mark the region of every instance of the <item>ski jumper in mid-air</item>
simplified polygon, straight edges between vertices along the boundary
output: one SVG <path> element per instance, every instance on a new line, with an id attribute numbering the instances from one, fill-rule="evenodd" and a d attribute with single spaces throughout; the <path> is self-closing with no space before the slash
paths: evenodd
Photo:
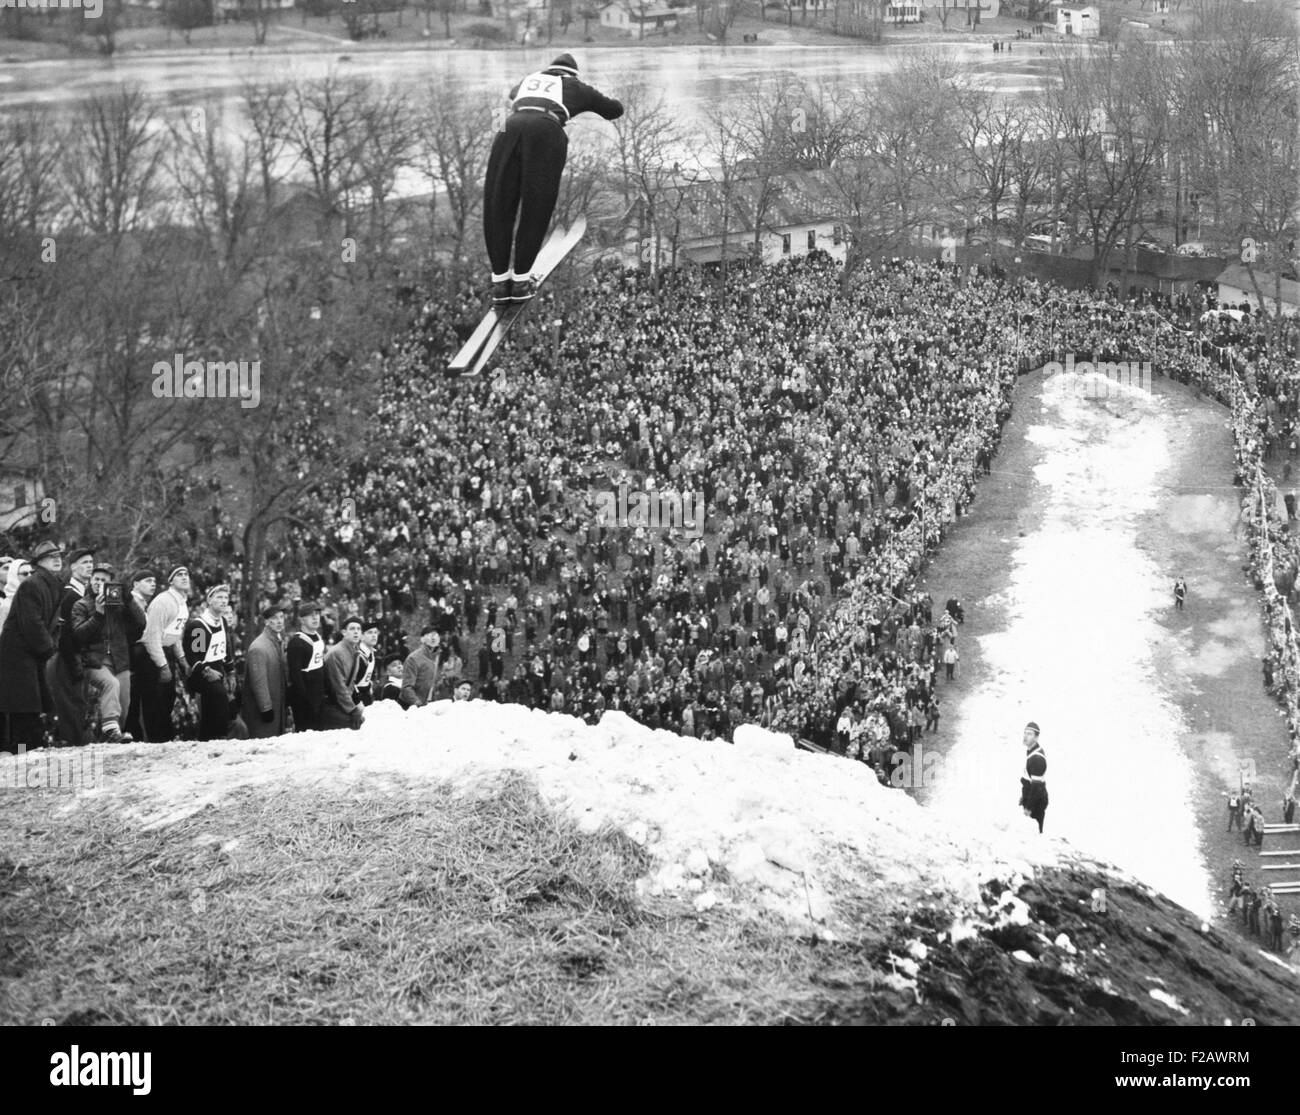
<path id="1" fill-rule="evenodd" d="M 545 69 L 528 75 L 510 91 L 511 111 L 494 140 L 489 157 L 484 192 L 484 224 L 486 244 L 492 271 L 492 298 L 494 303 L 526 301 L 537 289 L 531 273 L 556 205 L 568 147 L 565 125 L 573 116 L 590 110 L 611 121 L 624 114 L 622 104 L 578 80 L 576 61 L 566 52 Z"/>

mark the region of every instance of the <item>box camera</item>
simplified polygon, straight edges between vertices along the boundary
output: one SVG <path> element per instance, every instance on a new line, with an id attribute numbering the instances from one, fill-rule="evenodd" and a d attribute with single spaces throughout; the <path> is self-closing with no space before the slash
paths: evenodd
<path id="1" fill-rule="evenodd" d="M 125 589 L 123 584 L 119 582 L 110 582 L 105 584 L 104 589 L 104 602 L 106 606 L 114 606 L 119 607 L 123 605 L 125 597 Z"/>

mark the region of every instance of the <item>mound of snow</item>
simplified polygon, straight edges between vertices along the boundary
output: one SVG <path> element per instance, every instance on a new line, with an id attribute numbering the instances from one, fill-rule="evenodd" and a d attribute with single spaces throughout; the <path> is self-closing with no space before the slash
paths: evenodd
<path id="1" fill-rule="evenodd" d="M 719 901 L 770 910 L 806 928 L 835 924 L 835 898 L 848 892 L 878 896 L 886 906 L 924 896 L 976 907 L 984 881 L 1031 876 L 1035 866 L 1059 863 L 1066 846 L 1040 834 L 1017 812 L 1000 825 L 954 821 L 937 810 L 925 810 L 903 792 L 881 787 L 867 766 L 797 750 L 789 737 L 749 726 L 738 729 L 736 743 L 690 739 L 641 726 L 620 712 L 607 713 L 598 725 L 517 705 L 441 702 L 405 712 L 390 702 L 371 707 L 363 730 L 297 734 L 276 739 L 168 745 L 128 745 L 109 753 L 131 753 L 135 761 L 116 766 L 106 786 L 94 792 L 130 798 L 122 811 L 145 828 L 162 828 L 205 807 L 220 809 L 223 799 L 237 791 L 260 787 L 342 788 L 362 781 L 383 786 L 384 775 L 445 780 L 466 792 L 477 792 L 506 770 L 532 775 L 546 801 L 572 815 L 588 831 L 612 823 L 648 850 L 653 866 L 639 885 L 645 894 L 679 896 L 703 911 Z M 996 920 L 1020 924 L 1027 912 L 1008 894 Z"/>

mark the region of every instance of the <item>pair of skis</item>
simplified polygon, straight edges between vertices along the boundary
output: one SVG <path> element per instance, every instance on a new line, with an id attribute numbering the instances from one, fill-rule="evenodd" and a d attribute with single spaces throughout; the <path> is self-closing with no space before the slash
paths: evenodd
<path id="1" fill-rule="evenodd" d="M 494 304 L 462 347 L 451 360 L 448 370 L 451 375 L 466 378 L 480 375 L 492 358 L 501 343 L 532 300 Z M 580 216 L 567 230 L 556 229 L 543 246 L 534 264 L 533 275 L 538 291 L 546 279 L 564 260 L 585 234 L 586 216 Z"/>

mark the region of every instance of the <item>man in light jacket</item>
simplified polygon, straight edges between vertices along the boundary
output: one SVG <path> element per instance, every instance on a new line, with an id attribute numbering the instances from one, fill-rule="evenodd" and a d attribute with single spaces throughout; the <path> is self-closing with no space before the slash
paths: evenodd
<path id="1" fill-rule="evenodd" d="M 177 677 L 184 679 L 186 672 L 181 644 L 181 638 L 189 616 L 188 599 L 191 587 L 189 570 L 184 566 L 177 566 L 167 574 L 166 589 L 151 600 L 146 613 L 146 627 L 141 642 L 145 649 L 144 672 L 140 679 L 143 729 L 149 742 L 165 742 L 174 739 L 175 731 L 172 719 Z"/>
<path id="2" fill-rule="evenodd" d="M 401 700 L 404 707 L 420 707 L 434 699 L 440 676 L 440 637 L 435 627 L 427 626 L 421 631 L 420 646 L 406 658 L 404 665 Z"/>
<path id="3" fill-rule="evenodd" d="M 286 729 L 286 655 L 283 636 L 286 610 L 284 605 L 273 604 L 262 610 L 263 629 L 250 646 L 245 659 L 245 681 L 242 698 L 243 719 L 252 738 L 266 738 L 283 734 Z"/>

